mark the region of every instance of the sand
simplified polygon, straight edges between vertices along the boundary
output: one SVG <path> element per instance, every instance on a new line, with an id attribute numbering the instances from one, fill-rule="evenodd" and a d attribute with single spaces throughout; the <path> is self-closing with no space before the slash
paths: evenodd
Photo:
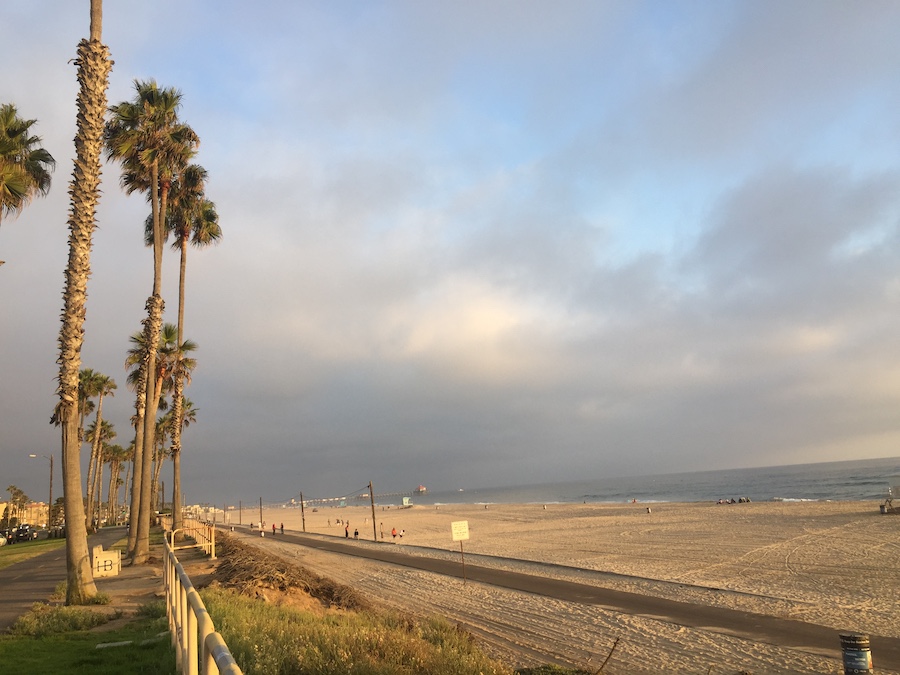
<path id="1" fill-rule="evenodd" d="M 343 537 L 343 520 L 359 531 L 361 540 L 381 539 L 412 554 L 460 559 L 460 546 L 451 539 L 451 522 L 467 521 L 470 539 L 463 543 L 467 563 L 500 567 L 698 604 L 714 605 L 814 623 L 835 628 L 835 650 L 824 655 L 758 644 L 704 630 L 506 590 L 384 564 L 280 544 L 271 537 L 271 523 L 284 524 L 286 531 L 303 530 L 299 508 L 265 509 L 268 538 L 253 538 L 319 573 L 355 587 L 376 602 L 423 615 L 439 614 L 464 625 L 486 644 L 487 650 L 518 666 L 546 662 L 597 669 L 618 637 L 614 655 L 604 670 L 605 674 L 667 672 L 720 673 L 842 673 L 837 631 L 849 630 L 900 638 L 900 517 L 881 514 L 876 502 L 767 502 L 743 504 L 557 504 L 376 507 L 374 534 L 370 505 L 306 509 L 306 532 Z M 259 510 L 228 514 L 233 521 L 259 521 Z M 406 530 L 403 538 L 391 538 L 391 529 Z"/>

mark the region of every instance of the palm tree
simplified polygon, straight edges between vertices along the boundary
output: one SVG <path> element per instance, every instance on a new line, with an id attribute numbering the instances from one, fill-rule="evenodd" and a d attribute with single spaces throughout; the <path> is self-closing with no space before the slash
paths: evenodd
<path id="1" fill-rule="evenodd" d="M 133 441 L 126 449 L 124 461 L 128 463 L 126 467 L 126 474 L 123 482 L 125 493 L 123 496 L 123 506 L 126 501 L 129 501 L 129 489 L 133 490 L 133 486 L 130 481 L 133 479 L 133 471 L 135 451 L 135 445 Z"/>
<path id="2" fill-rule="evenodd" d="M 92 455 L 96 455 L 96 459 L 92 461 L 89 471 L 90 477 L 87 494 L 87 518 L 88 530 L 92 529 L 96 514 L 95 507 L 100 486 L 100 479 L 103 461 L 102 454 L 105 446 L 112 440 L 116 438 L 117 434 L 113 424 L 107 420 L 96 417 L 87 430 L 88 435 L 92 438 Z"/>
<path id="3" fill-rule="evenodd" d="M 170 411 L 158 418 L 157 422 L 156 437 L 156 444 L 153 461 L 152 486 L 152 507 L 154 511 L 159 510 L 159 488 L 161 471 L 164 461 L 169 454 L 166 450 L 165 446 L 170 434 L 171 424 L 171 411 Z"/>
<path id="4" fill-rule="evenodd" d="M 102 0 L 90 0 L 90 38 L 79 43 L 76 61 L 79 81 L 77 131 L 75 139 L 76 155 L 70 189 L 71 206 L 69 213 L 69 256 L 65 274 L 64 305 L 59 342 L 60 351 L 58 393 L 59 399 L 52 420 L 61 426 L 62 466 L 64 489 L 64 506 L 67 522 L 66 552 L 67 568 L 66 605 L 84 604 L 98 594 L 92 575 L 87 539 L 81 477 L 78 401 L 78 383 L 85 311 L 87 281 L 90 275 L 90 257 L 100 182 L 100 163 L 108 77 L 112 64 L 107 47 L 101 43 L 102 25 Z"/>
<path id="5" fill-rule="evenodd" d="M 99 394 L 97 377 L 98 373 L 89 368 L 79 370 L 78 400 L 78 413 L 79 417 L 78 426 L 78 435 L 80 444 L 84 442 L 84 423 L 85 419 L 96 407 L 92 399 Z"/>
<path id="6" fill-rule="evenodd" d="M 118 498 L 119 488 L 123 483 L 121 476 L 122 463 L 127 461 L 128 455 L 128 451 L 120 445 L 116 444 L 106 446 L 104 453 L 104 459 L 110 466 L 110 476 L 107 496 L 107 513 L 114 523 L 118 525 Z"/>
<path id="7" fill-rule="evenodd" d="M 51 181 L 50 173 L 55 166 L 55 161 L 48 151 L 41 147 L 41 138 L 30 134 L 31 128 L 37 120 L 26 120 L 19 117 L 16 106 L 12 104 L 0 104 L 0 224 L 4 215 L 17 216 L 35 196 L 45 195 L 49 192 Z"/>
<path id="8" fill-rule="evenodd" d="M 108 157 L 119 161 L 123 164 L 122 185 L 128 193 L 143 191 L 148 193 L 153 223 L 153 244 L 154 266 L 153 291 L 146 305 L 148 315 L 144 324 L 147 352 L 144 358 L 147 373 L 156 372 L 156 346 L 162 325 L 163 302 L 161 292 L 162 253 L 168 193 L 173 179 L 181 172 L 196 151 L 199 141 L 192 129 L 179 121 L 177 113 L 181 103 L 181 93 L 172 88 L 159 88 L 155 81 L 141 81 L 135 80 L 136 95 L 134 101 L 126 101 L 110 108 L 112 116 L 106 127 L 105 134 Z M 151 488 L 149 479 L 154 441 L 157 398 L 152 395 L 152 378 L 146 380 L 146 407 L 143 423 L 143 444 L 139 449 L 141 470 L 135 472 L 135 486 L 140 485 L 139 508 L 132 515 L 132 530 L 136 532 L 132 560 L 134 564 L 143 564 L 149 556 L 149 539 Z"/>
<path id="9" fill-rule="evenodd" d="M 7 490 L 10 494 L 10 500 L 8 506 L 7 527 L 12 527 L 12 520 L 15 519 L 18 525 L 21 520 L 21 514 L 24 512 L 25 506 L 28 502 L 28 497 L 21 489 L 14 485 L 9 485 Z"/>
<path id="10" fill-rule="evenodd" d="M 184 337 L 184 319 L 186 262 L 189 243 L 198 248 L 203 248 L 219 242 L 222 235 L 214 203 L 205 198 L 205 184 L 208 172 L 200 166 L 193 164 L 188 166 L 172 189 L 172 209 L 166 226 L 174 235 L 173 248 L 180 251 L 179 297 L 178 312 L 178 344 L 182 344 Z M 177 366 L 174 384 L 172 425 L 171 432 L 171 452 L 173 463 L 173 531 L 182 528 L 181 497 L 181 436 L 183 417 L 184 383 L 184 369 Z"/>
<path id="11" fill-rule="evenodd" d="M 93 434 L 88 433 L 92 439 L 92 450 L 89 464 L 87 494 L 87 521 L 89 528 L 94 519 L 94 503 L 101 489 L 102 457 L 103 440 L 112 440 L 108 437 L 101 439 L 101 427 L 97 424 L 103 422 L 102 413 L 103 400 L 105 396 L 113 396 L 117 385 L 113 379 L 100 373 L 95 373 L 91 384 L 98 398 L 95 421 L 93 428 Z"/>
<path id="12" fill-rule="evenodd" d="M 141 458 L 142 454 L 144 430 L 144 420 L 146 409 L 146 390 L 147 374 L 145 357 L 147 353 L 146 333 L 142 331 L 134 334 L 129 338 L 132 345 L 126 356 L 125 366 L 129 371 L 126 380 L 127 387 L 136 393 L 135 404 L 135 414 L 130 418 L 135 431 L 134 440 L 131 445 L 132 453 L 132 471 L 130 496 L 126 491 L 126 498 L 129 503 L 129 523 L 127 549 L 128 555 L 133 555 L 136 544 L 137 530 L 137 517 L 139 510 L 141 491 L 141 483 L 140 476 L 142 468 Z"/>
<path id="13" fill-rule="evenodd" d="M 175 434 L 173 429 L 172 435 L 173 439 L 171 449 L 171 454 L 173 462 L 173 530 L 179 529 L 175 525 L 176 519 L 181 524 L 183 524 L 181 505 L 182 500 L 180 482 L 180 452 L 176 452 L 175 447 Z M 184 397 L 182 403 L 180 415 L 181 419 L 181 423 L 178 427 L 177 434 L 180 440 L 182 432 L 197 421 L 197 414 L 198 410 L 189 398 Z"/>

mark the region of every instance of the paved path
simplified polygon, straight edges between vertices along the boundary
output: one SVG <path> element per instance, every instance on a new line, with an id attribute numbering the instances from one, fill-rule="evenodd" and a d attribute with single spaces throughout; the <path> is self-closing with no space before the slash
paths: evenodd
<path id="1" fill-rule="evenodd" d="M 642 616 L 776 646 L 799 649 L 840 659 L 839 630 L 809 623 L 725 608 L 698 605 L 567 581 L 466 564 L 465 577 L 469 580 L 572 602 L 597 605 L 613 611 Z M 360 557 L 459 578 L 463 577 L 462 565 L 455 562 L 405 554 L 388 545 L 380 546 L 362 545 L 346 540 L 290 533 L 278 536 L 274 539 L 326 551 Z M 878 669 L 900 671 L 900 639 L 873 635 L 870 639 L 874 663 Z"/>
<path id="2" fill-rule="evenodd" d="M 3 590 L 0 594 L 0 631 L 7 631 L 17 618 L 28 612 L 34 603 L 47 601 L 55 591 L 58 584 L 66 579 L 65 547 L 63 546 L 25 561 L 20 562 L 0 570 L 0 586 Z M 99 544 L 107 548 L 124 536 L 125 527 L 103 528 L 99 533 L 89 536 L 89 548 Z"/>

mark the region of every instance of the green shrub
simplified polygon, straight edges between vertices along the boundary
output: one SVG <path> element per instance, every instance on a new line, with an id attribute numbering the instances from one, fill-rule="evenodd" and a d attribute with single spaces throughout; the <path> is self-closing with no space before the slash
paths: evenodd
<path id="1" fill-rule="evenodd" d="M 137 614 L 139 617 L 152 619 L 161 618 L 166 616 L 166 603 L 164 599 L 159 599 L 142 605 L 138 607 Z"/>
<path id="2" fill-rule="evenodd" d="M 63 632 L 85 630 L 101 625 L 109 621 L 110 617 L 106 614 L 93 611 L 84 607 L 54 606 L 42 603 L 35 603 L 29 613 L 19 617 L 10 629 L 11 633 L 17 635 L 39 637 Z"/>

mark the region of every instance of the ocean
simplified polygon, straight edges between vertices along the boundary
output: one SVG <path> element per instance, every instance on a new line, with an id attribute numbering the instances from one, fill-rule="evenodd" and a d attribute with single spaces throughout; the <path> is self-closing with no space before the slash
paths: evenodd
<path id="1" fill-rule="evenodd" d="M 415 505 L 514 503 L 624 503 L 634 499 L 640 502 L 697 502 L 746 497 L 754 501 L 885 500 L 893 476 L 900 476 L 900 458 L 889 458 L 757 468 L 709 471 L 647 476 L 600 478 L 594 480 L 474 489 L 461 489 L 412 495 L 411 500 Z M 399 497 L 375 496 L 379 504 L 399 503 Z"/>

